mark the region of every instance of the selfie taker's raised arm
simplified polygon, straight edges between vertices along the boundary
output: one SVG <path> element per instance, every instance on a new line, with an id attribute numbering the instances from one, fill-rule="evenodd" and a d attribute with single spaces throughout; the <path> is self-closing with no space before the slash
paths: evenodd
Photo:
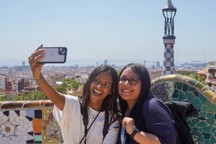
<path id="1" fill-rule="evenodd" d="M 43 56 L 44 51 L 45 50 L 41 49 L 33 52 L 28 59 L 29 64 L 30 64 L 33 76 L 33 77 L 37 83 L 42 92 L 57 106 L 60 110 L 63 110 L 65 102 L 65 97 L 61 94 L 56 91 L 46 80 L 41 73 L 42 68 L 44 64 L 38 63 L 38 61 L 42 59 L 44 55 Z M 43 45 L 39 46 L 42 47 L 42 46 Z"/>

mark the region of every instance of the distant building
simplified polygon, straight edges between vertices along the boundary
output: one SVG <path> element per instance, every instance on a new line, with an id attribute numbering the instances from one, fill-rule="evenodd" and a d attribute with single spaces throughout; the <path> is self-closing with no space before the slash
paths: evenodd
<path id="1" fill-rule="evenodd" d="M 5 79 L 5 90 L 10 91 L 12 90 L 12 82 L 8 80 L 10 79 L 6 78 Z"/>
<path id="2" fill-rule="evenodd" d="M 198 74 L 201 78 L 205 79 L 205 81 L 209 87 L 212 91 L 216 92 L 216 62 L 209 62 L 207 66 L 201 70 L 199 72 L 198 70 Z"/>
<path id="3" fill-rule="evenodd" d="M 156 63 L 156 68 L 159 68 L 160 66 L 160 62 L 158 60 Z"/>
<path id="4" fill-rule="evenodd" d="M 198 71 L 198 75 L 203 79 L 205 80 L 207 78 L 208 68 L 209 67 L 206 67 L 202 69 L 203 70 Z"/>
<path id="5" fill-rule="evenodd" d="M 79 65 L 77 64 L 76 63 L 75 68 L 79 68 Z"/>
<path id="6" fill-rule="evenodd" d="M 104 65 L 107 65 L 108 64 L 108 60 L 106 58 L 104 61 Z"/>
<path id="7" fill-rule="evenodd" d="M 21 92 L 24 88 L 24 78 L 18 81 L 18 92 Z"/>
<path id="8" fill-rule="evenodd" d="M 25 61 L 22 61 L 22 66 L 24 69 L 25 65 Z"/>
<path id="9" fill-rule="evenodd" d="M 6 79 L 5 75 L 0 75 L 0 89 L 5 89 L 5 77 Z"/>
<path id="10" fill-rule="evenodd" d="M 208 68 L 206 82 L 207 82 L 209 87 L 215 92 L 216 92 L 216 65 L 214 66 L 209 66 Z"/>

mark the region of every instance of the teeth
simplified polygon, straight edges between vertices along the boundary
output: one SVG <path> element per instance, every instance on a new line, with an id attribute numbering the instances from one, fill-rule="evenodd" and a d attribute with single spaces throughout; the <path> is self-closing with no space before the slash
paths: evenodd
<path id="1" fill-rule="evenodd" d="M 102 94 L 102 92 L 98 91 L 95 89 L 94 88 L 94 92 L 100 94 Z"/>
<path id="2" fill-rule="evenodd" d="M 130 92 L 130 90 L 124 89 L 121 91 L 126 92 Z"/>

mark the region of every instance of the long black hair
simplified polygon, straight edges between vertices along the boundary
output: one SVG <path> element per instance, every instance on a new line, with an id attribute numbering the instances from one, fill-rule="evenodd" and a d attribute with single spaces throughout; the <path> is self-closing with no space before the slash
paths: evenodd
<path id="1" fill-rule="evenodd" d="M 144 66 L 144 65 L 136 63 L 131 63 L 129 64 L 125 66 L 124 66 L 119 75 L 120 77 L 122 73 L 126 68 L 128 68 L 134 72 L 139 78 L 141 82 L 141 91 L 139 95 L 138 99 L 135 104 L 131 111 L 131 113 L 135 112 L 136 110 L 137 112 L 136 107 L 140 108 L 142 103 L 150 96 L 150 89 L 151 85 L 150 78 L 148 71 Z M 119 101 L 121 110 L 123 115 L 125 114 L 127 108 L 127 104 L 125 100 L 124 100 L 120 97 L 119 96 Z"/>
<path id="2" fill-rule="evenodd" d="M 139 121 L 141 118 L 140 119 L 141 113 L 142 111 L 140 109 L 145 100 L 151 96 L 150 93 L 151 82 L 149 73 L 147 69 L 146 69 L 144 65 L 137 63 L 131 63 L 125 66 L 124 66 L 119 75 L 121 77 L 122 72 L 126 69 L 128 68 L 136 74 L 139 78 L 141 82 L 141 90 L 139 96 L 130 113 L 129 112 L 129 117 L 132 117 L 134 120 L 136 124 L 137 128 L 141 129 L 141 125 L 139 125 Z M 127 105 L 126 101 L 124 100 L 119 96 L 119 102 L 122 115 L 124 117 L 128 106 Z M 129 135 L 126 135 L 126 140 L 128 143 L 129 139 Z"/>
<path id="3" fill-rule="evenodd" d="M 102 104 L 102 106 L 101 110 L 104 111 L 105 111 L 105 119 L 103 133 L 104 135 L 104 137 L 108 130 L 108 126 L 118 118 L 117 104 L 118 86 L 118 75 L 115 69 L 112 67 L 108 65 L 101 65 L 97 67 L 91 72 L 91 73 L 88 79 L 84 85 L 83 90 L 83 94 L 80 98 L 79 96 L 81 107 L 81 112 L 83 116 L 84 124 L 84 125 L 88 125 L 88 112 L 87 114 L 88 105 L 90 98 L 90 86 L 93 81 L 94 81 L 95 77 L 99 75 L 101 72 L 105 72 L 111 74 L 112 78 L 112 81 L 111 92 L 105 99 Z M 109 118 L 110 116 L 110 120 Z"/>

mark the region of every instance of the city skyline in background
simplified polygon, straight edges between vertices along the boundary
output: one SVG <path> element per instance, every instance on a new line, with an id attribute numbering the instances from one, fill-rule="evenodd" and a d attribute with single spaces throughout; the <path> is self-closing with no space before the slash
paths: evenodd
<path id="1" fill-rule="evenodd" d="M 90 1 L 78 1 L 70 0 L 63 1 L 53 0 L 39 1 L 15 0 L 13 2 L 5 1 L 0 1 L 0 15 L 1 19 L 0 28 L 1 49 L 0 58 L 0 66 L 21 65 L 24 60 L 27 66 L 27 58 L 41 43 L 45 46 L 64 46 L 68 48 L 67 62 L 63 65 L 92 65 L 101 64 L 107 58 L 109 64 L 123 65 L 132 62 L 144 63 L 144 61 L 152 63 L 159 61 L 161 66 L 164 59 L 163 55 L 164 51 L 163 39 L 164 29 L 164 18 L 162 14 L 162 8 L 166 5 L 166 0 L 150 0 L 152 1 L 143 0 L 131 1 L 127 0 L 113 1 L 115 0 L 103 1 L 96 0 Z M 186 62 L 197 62 L 202 63 L 216 60 L 216 42 L 213 37 L 216 33 L 216 20 L 215 16 L 216 10 L 214 7 L 216 4 L 215 0 L 200 1 L 194 0 L 187 1 L 185 0 L 178 1 L 172 0 L 173 5 L 177 8 L 177 13 L 175 19 L 175 34 L 176 38 L 174 46 L 174 57 L 176 65 Z"/>

